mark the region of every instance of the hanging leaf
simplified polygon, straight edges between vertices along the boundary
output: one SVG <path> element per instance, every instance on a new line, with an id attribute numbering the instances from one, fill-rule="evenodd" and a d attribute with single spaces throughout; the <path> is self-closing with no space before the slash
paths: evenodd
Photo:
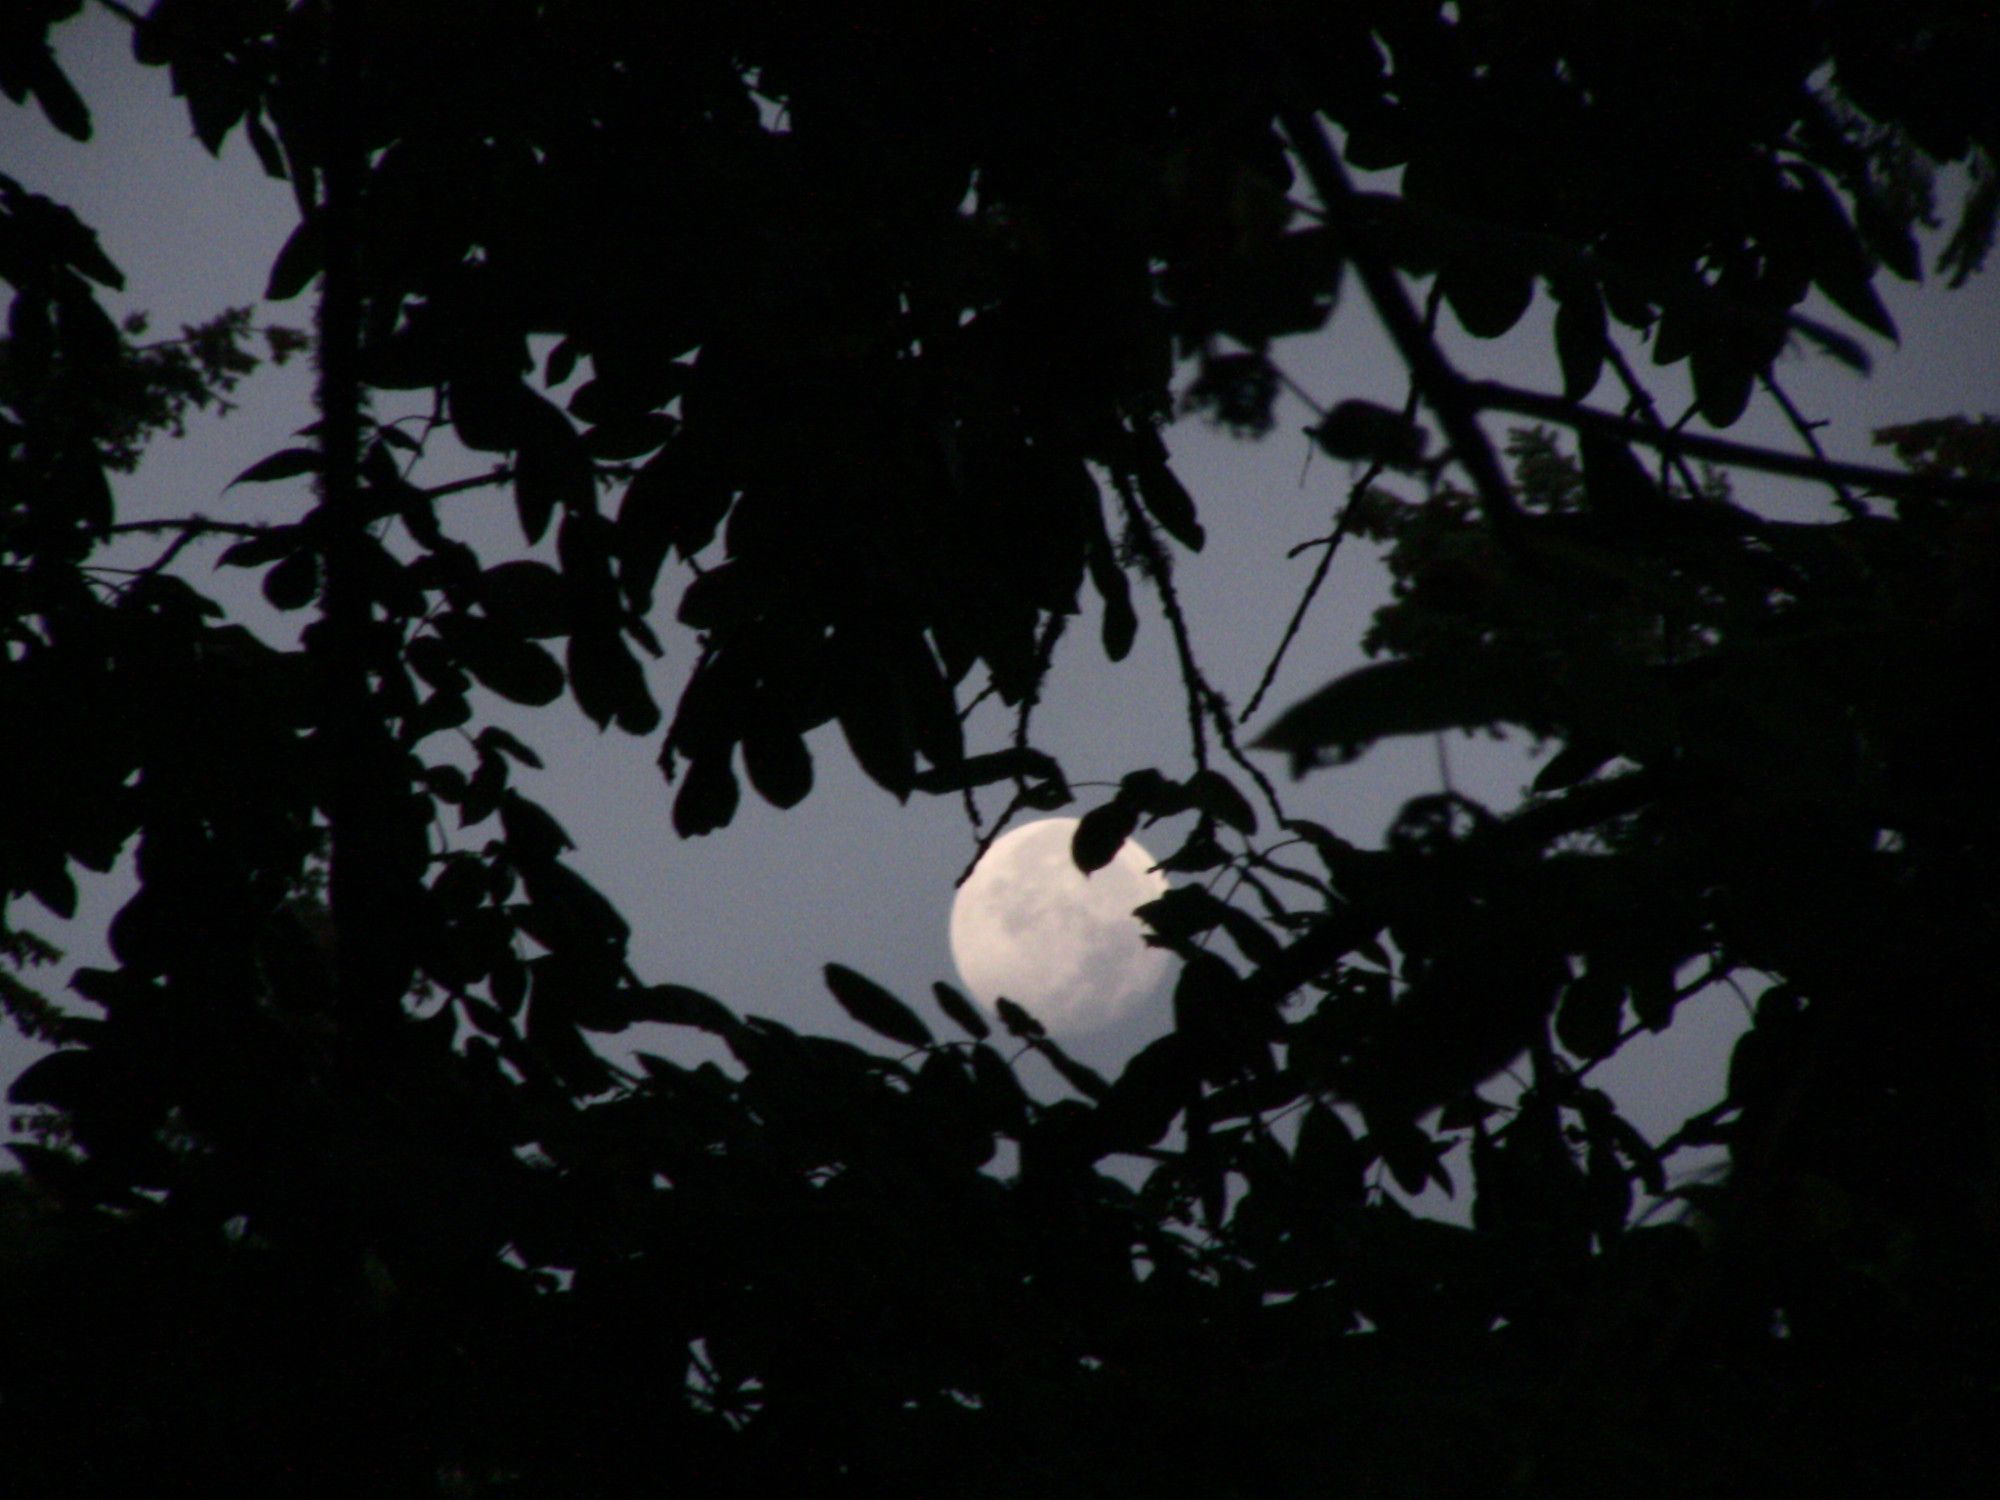
<path id="1" fill-rule="evenodd" d="M 1126 799 L 1119 797 L 1087 813 L 1080 819 L 1072 837 L 1072 857 L 1078 869 L 1087 874 L 1107 866 L 1136 829 L 1140 811 Z"/>
<path id="2" fill-rule="evenodd" d="M 1244 834 L 1255 833 L 1259 821 L 1253 807 L 1232 782 L 1220 772 L 1211 768 L 1198 771 L 1185 785 L 1193 805 L 1210 816 Z"/>
<path id="3" fill-rule="evenodd" d="M 276 302 L 289 300 L 304 290 L 321 271 L 321 237 L 316 216 L 307 215 L 293 230 L 274 260 L 264 295 L 265 300 Z"/>
<path id="4" fill-rule="evenodd" d="M 898 684 L 887 674 L 878 660 L 849 658 L 843 675 L 841 699 L 836 716 L 854 759 L 871 778 L 902 801 L 907 799 L 915 784 L 916 766 L 907 708 Z"/>
<path id="5" fill-rule="evenodd" d="M 1554 341 L 1563 378 L 1564 399 L 1582 402 L 1599 382 L 1606 356 L 1608 333 L 1605 306 L 1595 284 L 1579 278 L 1558 284 L 1558 305 L 1554 322 Z"/>
<path id="6" fill-rule="evenodd" d="M 683 837 L 703 836 L 727 825 L 733 817 L 740 799 L 740 791 L 726 747 L 722 752 L 699 755 L 694 758 L 674 803 L 672 817 L 675 830 Z"/>
<path id="7" fill-rule="evenodd" d="M 1205 541 L 1205 534 L 1198 520 L 1194 501 L 1170 467 L 1163 449 L 1157 454 L 1147 453 L 1139 463 L 1136 476 L 1141 500 L 1147 510 L 1169 534 L 1192 551 L 1201 551 Z M 1152 445 L 1159 444 L 1155 436 Z"/>
<path id="8" fill-rule="evenodd" d="M 1477 253 L 1463 253 L 1449 257 L 1438 277 L 1446 300 L 1467 332 L 1481 339 L 1497 338 L 1511 330 L 1533 302 L 1534 280 L 1525 270 L 1492 252 L 1490 246 L 1481 246 Z"/>
<path id="9" fill-rule="evenodd" d="M 855 1020 L 878 1034 L 913 1048 L 924 1048 L 934 1045 L 933 1035 L 917 1015 L 897 997 L 870 979 L 838 963 L 828 963 L 823 970 L 824 981 L 838 1003 Z"/>
<path id="10" fill-rule="evenodd" d="M 775 724 L 753 724 L 746 732 L 742 745 L 745 768 L 753 787 L 773 806 L 787 808 L 797 805 L 810 793 L 814 782 L 813 761 L 803 736 L 795 731 Z"/>
<path id="11" fill-rule="evenodd" d="M 1620 982 L 1590 971 L 1570 982 L 1565 988 L 1556 1013 L 1555 1030 L 1559 1043 L 1572 1054 L 1589 1061 L 1609 1057 L 1618 1045 L 1625 999 L 1625 986 Z"/>

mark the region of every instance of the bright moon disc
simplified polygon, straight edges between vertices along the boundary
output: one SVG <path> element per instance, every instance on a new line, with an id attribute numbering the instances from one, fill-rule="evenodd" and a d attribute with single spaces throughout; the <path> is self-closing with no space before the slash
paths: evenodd
<path id="1" fill-rule="evenodd" d="M 1077 819 L 1054 817 L 1012 829 L 993 844 L 956 894 L 948 934 L 954 961 L 972 996 L 989 1011 L 1003 995 L 1021 1005 L 1053 1032 L 1088 1032 L 1111 1026 L 1148 998 L 1160 982 L 1169 962 L 1166 952 L 1145 945 L 1142 922 L 1131 913 L 1166 892 L 1169 882 L 1151 869 L 1153 858 L 1134 841 L 1127 841 L 1108 865 L 1088 876 L 1078 870 L 1070 852 Z"/>

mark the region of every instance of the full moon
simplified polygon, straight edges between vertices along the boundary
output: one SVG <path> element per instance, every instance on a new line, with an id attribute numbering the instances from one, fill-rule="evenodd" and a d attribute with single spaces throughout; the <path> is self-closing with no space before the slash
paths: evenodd
<path id="1" fill-rule="evenodd" d="M 1168 881 L 1152 869 L 1153 859 L 1136 841 L 1127 841 L 1107 866 L 1087 876 L 1076 868 L 1070 849 L 1077 819 L 1052 817 L 1012 829 L 993 844 L 958 891 L 951 913 L 949 939 L 955 965 L 974 998 L 989 1011 L 1003 995 L 1022 1006 L 1053 1033 L 1100 1031 L 1125 1017 L 1151 995 L 1168 967 L 1168 954 L 1144 944 L 1144 926 L 1132 911 L 1166 893 Z"/>

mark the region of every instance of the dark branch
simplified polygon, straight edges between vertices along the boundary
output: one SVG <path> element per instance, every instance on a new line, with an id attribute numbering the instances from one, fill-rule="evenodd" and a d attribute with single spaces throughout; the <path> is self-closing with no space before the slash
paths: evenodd
<path id="1" fill-rule="evenodd" d="M 1473 382 L 1464 387 L 1466 397 L 1479 408 L 1519 414 L 1645 446 L 1674 455 L 1687 455 L 1726 466 L 1792 477 L 1828 485 L 1849 485 L 1890 497 L 1993 501 L 2000 493 L 1992 482 L 1884 469 L 1768 450 L 1724 439 L 1668 429 L 1586 408 L 1557 397 L 1511 387 L 1497 382 Z"/>
<path id="2" fill-rule="evenodd" d="M 1436 414 L 1457 461 L 1466 470 L 1490 523 L 1504 536 L 1519 516 L 1495 451 L 1478 422 L 1479 404 L 1468 398 L 1468 383 L 1449 363 L 1425 329 L 1392 263 L 1379 251 L 1342 168 L 1316 117 L 1295 107 L 1281 112 L 1280 121 L 1317 193 L 1342 235 L 1350 258 L 1376 310 L 1425 401 Z"/>

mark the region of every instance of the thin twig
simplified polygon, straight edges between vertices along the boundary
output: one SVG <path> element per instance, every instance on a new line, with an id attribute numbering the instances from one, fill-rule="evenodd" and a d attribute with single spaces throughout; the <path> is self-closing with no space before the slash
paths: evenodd
<path id="1" fill-rule="evenodd" d="M 1656 429 L 1667 430 L 1650 393 L 1638 379 L 1623 354 L 1612 339 L 1606 337 L 1604 341 L 1605 355 L 1627 391 L 1628 407 L 1637 406 L 1647 421 Z M 1665 451 L 1662 455 L 1663 463 L 1673 466 L 1690 496 L 1699 493 L 1699 482 L 1682 455 L 1673 451 Z M 1664 472 L 1661 477 L 1663 486 L 1665 477 Z"/>
<path id="2" fill-rule="evenodd" d="M 1770 372 L 1766 370 L 1760 377 L 1760 382 L 1776 401 L 1792 426 L 1818 462 L 1827 464 L 1827 456 L 1816 435 L 1814 424 L 1808 422 Z M 1869 512 L 1836 476 L 1827 481 L 1835 496 L 1838 507 L 1851 519 L 1865 519 Z"/>
<path id="3" fill-rule="evenodd" d="M 1129 475 L 1121 470 L 1113 470 L 1113 482 L 1127 520 L 1127 530 L 1143 564 L 1143 568 L 1160 601 L 1174 641 L 1187 700 L 1189 726 L 1195 763 L 1198 769 L 1208 768 L 1205 699 L 1208 689 L 1195 660 L 1188 628 L 1172 579 L 1171 561 L 1142 511 Z"/>

